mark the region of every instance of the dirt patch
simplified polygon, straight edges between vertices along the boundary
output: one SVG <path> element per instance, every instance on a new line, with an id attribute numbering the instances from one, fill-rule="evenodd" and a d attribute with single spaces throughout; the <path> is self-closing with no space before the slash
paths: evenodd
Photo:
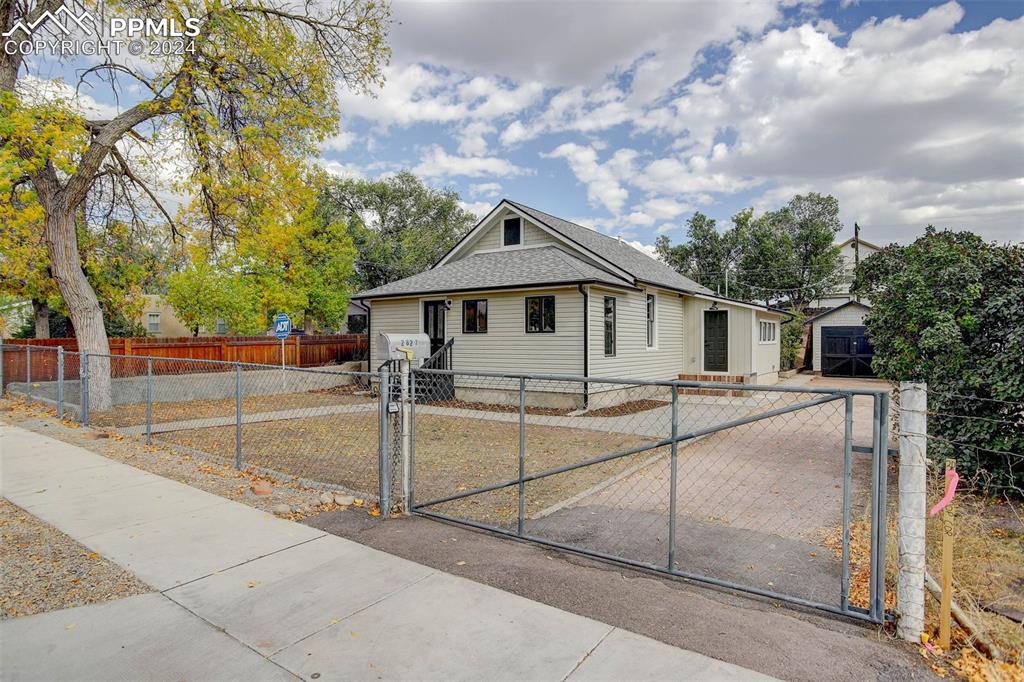
<path id="1" fill-rule="evenodd" d="M 373 400 L 368 395 L 358 395 L 359 388 L 352 386 L 344 386 L 330 389 L 291 394 L 243 396 L 242 405 L 243 414 L 338 405 L 360 404 Z M 224 399 L 153 403 L 153 423 L 166 423 L 184 420 L 228 416 L 235 416 L 236 402 L 234 397 Z M 146 403 L 141 403 L 118 405 L 111 410 L 100 412 L 90 412 L 90 424 L 95 426 L 120 428 L 126 426 L 146 424 Z"/>
<path id="2" fill-rule="evenodd" d="M 359 491 L 376 489 L 378 472 L 378 433 L 375 415 L 346 414 L 321 417 L 246 424 L 243 428 L 243 460 L 282 472 Z M 420 501 L 443 497 L 518 477 L 518 423 L 419 413 L 417 419 L 415 437 L 415 496 Z M 629 435 L 531 424 L 527 434 L 527 473 L 536 472 L 654 441 Z M 583 491 L 621 471 L 635 461 L 635 457 L 627 457 L 526 484 L 526 514 L 532 514 Z M 517 486 L 449 503 L 439 510 L 482 521 L 505 522 L 518 516 Z M 235 456 L 235 432 L 233 426 L 178 431 L 159 435 L 161 441 L 197 449 L 228 461 Z"/>
<path id="3" fill-rule="evenodd" d="M 151 592 L 151 588 L 140 581 L 133 575 L 7 500 L 0 497 L 0 573 L 3 577 L 0 593 L 0 618 L 5 619 L 101 602 Z"/>
<path id="4" fill-rule="evenodd" d="M 617 405 L 591 410 L 580 414 L 581 417 L 608 417 L 628 415 L 664 407 L 672 403 L 664 401 L 645 399 L 623 402 Z"/>
<path id="5" fill-rule="evenodd" d="M 422 401 L 417 400 L 416 403 L 426 405 L 464 410 L 471 410 L 501 413 L 519 413 L 519 405 L 509 405 L 492 403 L 472 402 L 457 400 L 440 400 Z M 570 409 L 538 407 L 527 405 L 526 414 L 550 416 L 564 416 L 570 413 Z"/>

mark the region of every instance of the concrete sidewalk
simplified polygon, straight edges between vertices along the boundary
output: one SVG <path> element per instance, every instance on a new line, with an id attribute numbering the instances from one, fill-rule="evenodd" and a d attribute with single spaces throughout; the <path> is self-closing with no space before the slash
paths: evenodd
<path id="1" fill-rule="evenodd" d="M 0 676 L 3 680 L 182 679 L 310 680 L 429 679 L 447 680 L 768 679 L 756 673 L 356 544 L 108 459 L 75 446 L 15 427 L 0 426 L 0 486 L 3 496 L 134 573 L 157 590 L 153 594 L 0 622 Z"/>

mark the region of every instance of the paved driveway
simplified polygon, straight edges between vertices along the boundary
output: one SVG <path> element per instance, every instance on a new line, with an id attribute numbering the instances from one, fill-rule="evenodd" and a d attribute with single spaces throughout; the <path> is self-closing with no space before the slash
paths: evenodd
<path id="1" fill-rule="evenodd" d="M 845 408 L 843 399 L 722 431 L 679 450 L 677 478 L 675 569 L 834 605 L 839 600 L 841 565 L 836 551 L 842 519 Z M 548 516 L 528 522 L 528 531 L 535 535 L 642 562 L 667 566 L 671 467 L 667 456 Z M 870 512 L 871 454 L 854 454 L 851 492 L 854 521 Z M 854 397 L 853 443 L 866 446 L 872 445 L 872 396 Z M 821 380 L 802 376 L 790 383 L 816 389 L 885 388 L 881 382 Z M 747 412 L 754 414 L 818 397 L 809 393 L 773 394 Z"/>

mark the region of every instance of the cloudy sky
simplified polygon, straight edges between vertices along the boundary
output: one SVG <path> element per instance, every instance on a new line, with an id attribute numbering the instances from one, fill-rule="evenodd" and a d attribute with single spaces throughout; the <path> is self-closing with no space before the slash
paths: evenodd
<path id="1" fill-rule="evenodd" d="M 696 209 L 725 221 L 741 207 L 776 208 L 797 192 L 816 191 L 837 195 L 848 231 L 857 220 L 866 238 L 875 242 L 910 241 L 928 224 L 970 229 L 996 240 L 1024 240 L 1024 3 L 839 2 L 516 2 L 495 1 L 431 3 L 401 1 L 394 3 L 393 56 L 386 85 L 374 99 L 342 93 L 342 132 L 323 148 L 323 163 L 335 173 L 375 177 L 408 167 L 434 185 L 455 187 L 470 210 L 481 213 L 506 196 L 641 244 L 652 244 L 659 233 L 681 240 L 685 221 Z"/>
<path id="2" fill-rule="evenodd" d="M 732 214 L 749 205 L 763 211 L 781 206 L 796 192 L 818 191 L 839 197 L 846 237 L 857 220 L 866 239 L 880 243 L 912 241 L 927 224 L 972 230 L 994 240 L 1024 240 L 1024 5 L 1013 1 L 959 3 L 773 0 L 614 1 L 602 0 L 489 0 L 437 2 L 398 0 L 393 4 L 392 59 L 385 86 L 373 98 L 340 91 L 343 116 L 339 134 L 323 145 L 321 163 L 334 174 L 375 178 L 409 168 L 433 185 L 456 188 L 468 209 L 481 215 L 505 196 L 649 248 L 660 233 L 681 241 L 686 219 L 699 209 L 727 225 Z M 102 100 L 102 88 L 84 93 L 84 106 L 111 116 L 119 105 Z M 31 76 L 48 81 L 62 75 L 56 64 L 43 62 Z"/>

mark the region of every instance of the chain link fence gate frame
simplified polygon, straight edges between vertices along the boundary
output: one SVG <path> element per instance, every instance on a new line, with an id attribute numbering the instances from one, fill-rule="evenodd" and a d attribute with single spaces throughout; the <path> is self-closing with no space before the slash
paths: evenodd
<path id="1" fill-rule="evenodd" d="M 399 399 L 409 405 L 411 445 L 407 460 L 411 469 L 410 483 L 400 503 L 410 512 L 617 563 L 878 623 L 886 618 L 885 591 L 888 459 L 888 393 L 881 390 L 837 390 L 681 381 L 666 382 L 586 378 L 577 376 L 514 374 L 413 369 L 409 391 L 399 393 Z M 693 444 L 778 420 L 788 425 L 802 418 L 820 416 L 822 409 L 833 409 L 840 428 L 835 455 L 841 477 L 841 536 L 836 561 L 842 568 L 834 583 L 835 599 L 811 598 L 763 585 L 723 577 L 712 571 L 687 570 L 682 564 L 694 550 L 680 494 L 693 495 L 692 483 L 684 489 Z M 623 540 L 609 551 L 572 537 L 580 526 L 570 514 L 562 521 L 551 515 L 541 520 L 527 513 L 529 487 L 618 462 L 637 462 L 626 468 L 633 479 L 641 478 L 653 459 L 638 461 L 646 454 L 661 451 L 668 462 L 664 498 L 654 501 L 667 538 L 663 561 L 637 553 Z M 663 401 L 666 406 L 651 408 L 672 415 L 665 432 L 650 436 L 646 442 L 586 456 L 576 461 L 531 471 L 531 438 L 542 428 L 564 429 L 597 402 L 602 391 L 631 392 L 626 404 Z M 494 454 L 494 467 L 510 474 L 483 485 L 470 486 L 468 480 L 459 480 L 458 466 L 442 467 L 449 475 L 449 492 L 423 499 L 415 493 L 426 471 L 417 451 L 417 431 L 422 420 L 430 433 L 446 428 L 435 421 L 446 416 L 461 423 L 453 428 L 470 430 L 474 421 L 489 420 L 486 430 L 512 427 Z M 583 491 L 556 506 L 560 512 L 580 503 L 580 494 L 593 498 L 608 497 L 615 513 L 605 512 L 605 525 L 623 522 L 622 536 L 636 531 L 631 519 L 646 511 L 634 508 L 653 496 L 654 482 L 639 491 L 617 480 L 603 491 Z M 709 418 L 697 428 L 685 428 L 680 415 L 680 404 L 704 393 L 721 403 L 763 400 L 770 407 L 754 413 Z M 431 374 L 452 376 L 458 392 L 492 396 L 490 406 L 463 400 L 432 400 L 420 387 L 429 390 Z M 557 389 L 571 394 L 584 409 L 559 411 L 539 406 Z M 870 444 L 859 443 L 854 432 L 854 400 L 870 401 L 870 418 L 858 420 L 861 438 L 870 438 Z M 452 459 L 461 456 L 456 444 L 452 442 L 426 454 L 435 462 L 442 447 Z M 570 448 L 574 434 L 596 429 L 580 425 L 560 434 Z M 614 415 L 610 419 L 629 420 L 628 413 L 617 414 L 612 407 L 591 408 L 594 413 Z M 850 597 L 854 565 L 860 596 Z M 852 556 L 853 549 L 867 545 L 869 557 Z M 616 501 L 607 492 L 616 486 L 626 492 Z M 681 535 L 690 543 L 680 557 Z M 866 518 L 853 519 L 855 510 L 866 510 Z M 632 423 L 651 431 L 635 416 Z M 444 509 L 462 504 L 459 513 Z M 642 502 L 624 499 L 630 494 Z"/>

